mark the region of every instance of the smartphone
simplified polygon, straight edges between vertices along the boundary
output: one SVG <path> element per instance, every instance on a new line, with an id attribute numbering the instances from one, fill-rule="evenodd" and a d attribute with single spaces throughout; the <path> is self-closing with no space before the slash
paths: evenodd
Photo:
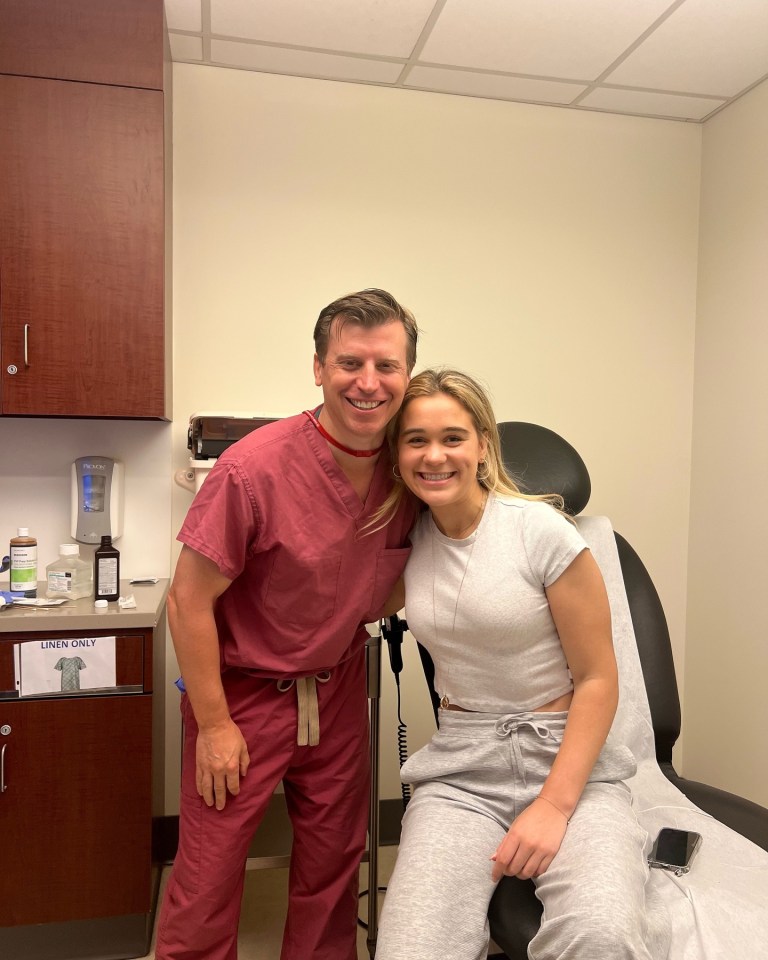
<path id="1" fill-rule="evenodd" d="M 702 838 L 700 833 L 672 828 L 662 828 L 658 834 L 648 858 L 649 866 L 673 871 L 678 877 L 690 871 L 691 864 L 701 845 Z"/>

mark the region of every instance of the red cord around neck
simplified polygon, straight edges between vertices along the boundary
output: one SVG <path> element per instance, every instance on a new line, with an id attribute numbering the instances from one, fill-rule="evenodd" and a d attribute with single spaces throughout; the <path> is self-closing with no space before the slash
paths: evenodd
<path id="1" fill-rule="evenodd" d="M 374 449 L 368 450 L 356 450 L 346 446 L 337 440 L 322 426 L 314 413 L 308 410 L 303 412 L 313 424 L 321 435 L 332 445 L 349 455 L 360 458 L 369 458 L 378 454 L 383 448 L 383 443 Z"/>

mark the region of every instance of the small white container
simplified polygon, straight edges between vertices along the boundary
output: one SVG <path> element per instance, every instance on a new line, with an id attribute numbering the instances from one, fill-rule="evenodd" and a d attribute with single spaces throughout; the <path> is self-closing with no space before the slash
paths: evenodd
<path id="1" fill-rule="evenodd" d="M 92 572 L 91 564 L 79 558 L 79 546 L 75 544 L 62 544 L 59 548 L 59 559 L 46 566 L 47 594 L 48 599 L 65 598 L 73 600 L 91 596 L 93 591 Z"/>

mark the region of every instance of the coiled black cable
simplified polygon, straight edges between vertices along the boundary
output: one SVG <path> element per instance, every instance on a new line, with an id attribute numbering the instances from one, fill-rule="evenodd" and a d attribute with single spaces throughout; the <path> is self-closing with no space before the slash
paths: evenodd
<path id="1" fill-rule="evenodd" d="M 399 763 L 400 769 L 408 758 L 407 735 L 407 726 L 404 722 L 401 715 L 401 692 L 400 687 L 399 676 L 396 672 L 395 679 L 397 694 L 397 716 L 398 720 L 397 733 L 397 744 Z M 410 784 L 402 782 L 401 789 L 403 805 L 403 809 L 405 810 L 411 797 L 411 789 Z"/>

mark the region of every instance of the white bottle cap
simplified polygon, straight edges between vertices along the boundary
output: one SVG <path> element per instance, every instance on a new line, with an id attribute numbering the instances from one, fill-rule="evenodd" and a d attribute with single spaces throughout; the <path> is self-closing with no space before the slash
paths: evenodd
<path id="1" fill-rule="evenodd" d="M 68 543 L 66 544 L 61 544 L 59 547 L 59 552 L 61 556 L 72 556 L 79 555 L 79 545 L 75 544 Z"/>
<path id="2" fill-rule="evenodd" d="M 29 534 L 29 528 L 25 527 L 19 527 L 18 530 L 18 534 L 16 534 L 20 537 L 27 537 Z"/>
<path id="3" fill-rule="evenodd" d="M 108 601 L 104 599 L 95 600 L 94 605 L 95 608 L 107 608 L 108 604 Z"/>

